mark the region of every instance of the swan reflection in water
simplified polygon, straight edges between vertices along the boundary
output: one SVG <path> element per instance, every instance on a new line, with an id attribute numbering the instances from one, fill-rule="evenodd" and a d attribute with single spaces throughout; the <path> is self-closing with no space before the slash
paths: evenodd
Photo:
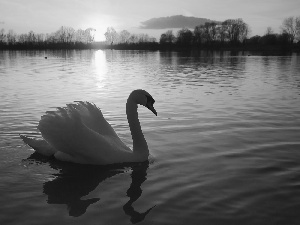
<path id="1" fill-rule="evenodd" d="M 45 182 L 43 187 L 43 191 L 48 197 L 47 204 L 65 204 L 67 205 L 70 216 L 77 217 L 82 216 L 87 210 L 89 206 L 99 201 L 101 198 L 80 199 L 85 196 L 86 196 L 91 192 L 98 187 L 99 184 L 105 180 L 118 174 L 124 173 L 131 170 L 131 175 L 132 181 L 127 193 L 129 200 L 123 207 L 124 212 L 129 216 L 132 223 L 136 223 L 142 221 L 146 216 L 155 206 L 152 207 L 141 213 L 135 210 L 132 205 L 137 200 L 138 200 L 142 193 L 141 185 L 147 180 L 147 170 L 149 167 L 149 161 L 141 163 L 130 163 L 107 166 L 91 166 L 60 162 L 54 159 L 43 158 L 42 156 L 34 152 L 27 160 L 35 163 L 48 162 L 52 168 L 60 171 L 59 174 L 55 174 L 56 178 L 52 180 Z"/>

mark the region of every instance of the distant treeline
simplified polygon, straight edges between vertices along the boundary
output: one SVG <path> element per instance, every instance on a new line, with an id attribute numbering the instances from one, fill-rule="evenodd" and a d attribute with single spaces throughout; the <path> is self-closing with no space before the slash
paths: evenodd
<path id="1" fill-rule="evenodd" d="M 76 48 L 83 49 L 92 47 L 92 43 L 94 43 L 94 36 L 93 34 L 96 29 L 90 28 L 83 30 L 82 29 L 76 30 L 71 27 L 61 26 L 56 32 L 49 34 L 35 33 L 32 31 L 26 34 L 16 34 L 13 30 L 9 30 L 6 34 L 4 29 L 0 29 L 0 49 L 61 49 L 72 49 Z"/>
<path id="2" fill-rule="evenodd" d="M 225 50 L 235 49 L 233 50 L 287 50 L 300 51 L 300 16 L 298 17 L 291 17 L 284 19 L 281 28 L 281 34 L 274 33 L 271 27 L 267 27 L 265 35 L 261 36 L 256 35 L 248 38 L 250 30 L 248 25 L 241 19 L 228 19 L 221 23 L 213 22 L 206 22 L 205 24 L 197 26 L 192 30 L 185 28 L 181 29 L 175 35 L 171 29 L 161 35 L 159 41 L 147 34 L 132 34 L 125 30 L 118 32 L 112 27 L 107 28 L 105 35 L 106 42 L 94 42 L 94 33 L 95 29 L 91 28 L 84 30 L 79 29 L 77 31 L 70 27 L 61 26 L 56 32 L 49 34 L 37 34 L 31 31 L 27 34 L 16 34 L 13 30 L 9 30 L 6 34 L 4 29 L 0 30 L 0 49 L 98 49 L 103 49 L 107 48 L 116 49 L 131 49 L 160 50 L 208 49 Z"/>
<path id="3" fill-rule="evenodd" d="M 205 24 L 197 26 L 192 30 L 185 28 L 181 29 L 175 35 L 171 29 L 161 35 L 159 42 L 150 37 L 144 35 L 135 37 L 136 42 L 133 37 L 129 32 L 125 30 L 118 33 L 112 28 L 108 28 L 105 34 L 107 43 L 112 43 L 111 47 L 115 49 L 132 49 L 141 47 L 145 47 L 147 49 L 172 50 L 195 49 L 205 49 L 228 50 L 232 49 L 237 50 L 291 50 L 300 51 L 300 17 L 289 17 L 284 20 L 281 28 L 282 32 L 279 34 L 274 33 L 271 27 L 267 27 L 265 35 L 259 37 L 258 35 L 248 38 L 250 30 L 248 25 L 241 19 L 228 19 L 221 23 L 213 22 L 206 22 Z"/>

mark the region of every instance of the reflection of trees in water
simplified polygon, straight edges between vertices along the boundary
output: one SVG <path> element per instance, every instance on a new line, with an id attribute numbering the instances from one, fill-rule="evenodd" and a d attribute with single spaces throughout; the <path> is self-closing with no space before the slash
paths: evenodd
<path id="1" fill-rule="evenodd" d="M 43 191 L 48 197 L 47 204 L 65 204 L 67 205 L 70 216 L 77 217 L 82 216 L 90 205 L 95 203 L 100 200 L 100 198 L 80 199 L 85 196 L 86 196 L 91 192 L 98 187 L 100 183 L 109 178 L 132 169 L 131 177 L 132 181 L 127 193 L 129 200 L 123 207 L 124 212 L 129 215 L 132 223 L 136 223 L 142 221 L 151 210 L 153 207 L 142 213 L 137 212 L 133 207 L 132 204 L 141 196 L 142 192 L 141 186 L 143 182 L 147 180 L 147 170 L 149 166 L 149 162 L 139 163 L 122 164 L 109 166 L 96 166 L 80 165 L 68 163 L 63 163 L 56 160 L 47 160 L 34 153 L 27 160 L 33 160 L 38 163 L 47 161 L 52 168 L 61 171 L 57 174 L 55 174 L 56 178 L 53 180 L 45 182 L 43 187 Z"/>

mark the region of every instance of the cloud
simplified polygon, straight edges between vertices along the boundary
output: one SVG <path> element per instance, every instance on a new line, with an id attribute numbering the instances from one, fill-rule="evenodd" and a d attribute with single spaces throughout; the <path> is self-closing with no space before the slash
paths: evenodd
<path id="1" fill-rule="evenodd" d="M 141 23 L 142 25 L 138 28 L 145 29 L 158 29 L 177 28 L 195 28 L 195 26 L 201 25 L 207 22 L 212 22 L 212 20 L 203 18 L 189 17 L 184 16 L 180 15 L 176 15 L 176 16 L 165 17 L 155 18 L 150 19 Z"/>

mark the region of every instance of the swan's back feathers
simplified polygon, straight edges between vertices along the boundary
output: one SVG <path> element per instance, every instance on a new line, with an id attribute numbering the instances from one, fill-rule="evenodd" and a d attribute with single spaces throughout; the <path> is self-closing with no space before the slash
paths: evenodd
<path id="1" fill-rule="evenodd" d="M 77 102 L 77 104 L 70 104 L 66 106 L 69 108 L 75 109 L 78 114 L 79 114 L 82 121 L 87 127 L 100 134 L 103 135 L 113 136 L 118 137 L 114 130 L 111 126 L 106 120 L 103 116 L 103 115 L 100 109 L 94 104 L 88 102 L 84 102 L 80 101 L 81 102 Z"/>
<path id="2" fill-rule="evenodd" d="M 97 106 L 93 104 L 88 102 L 78 101 L 77 103 L 67 104 L 67 107 L 58 107 L 56 111 L 46 111 L 46 115 L 42 116 L 40 123 L 49 117 L 53 117 L 59 120 L 64 120 L 65 123 L 72 123 L 68 126 L 75 126 L 75 124 L 81 122 L 90 129 L 102 135 L 118 137 L 114 130 L 111 126 L 105 119 L 101 111 Z"/>

